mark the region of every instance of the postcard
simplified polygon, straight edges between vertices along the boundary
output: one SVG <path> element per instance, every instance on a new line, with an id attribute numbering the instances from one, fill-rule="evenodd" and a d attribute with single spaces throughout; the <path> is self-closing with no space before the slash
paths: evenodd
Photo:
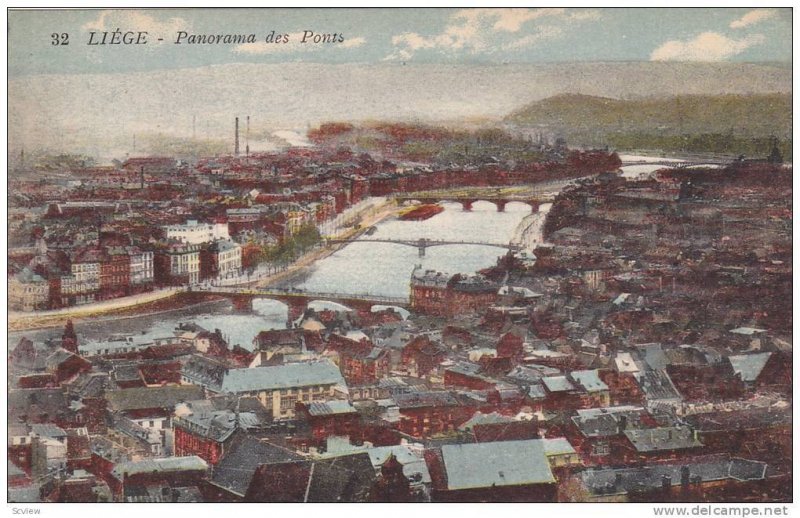
<path id="1" fill-rule="evenodd" d="M 631 513 L 644 502 L 657 514 L 724 515 L 735 504 L 765 504 L 749 514 L 787 515 L 792 494 L 792 8 L 454 8 L 356 8 L 12 9 L 8 11 L 8 280 L 7 496 L 14 514 L 47 513 L 61 503 L 560 503 L 564 512 Z M 157 505 L 145 512 L 173 513 L 181 508 Z M 138 506 L 99 507 L 138 514 Z"/>

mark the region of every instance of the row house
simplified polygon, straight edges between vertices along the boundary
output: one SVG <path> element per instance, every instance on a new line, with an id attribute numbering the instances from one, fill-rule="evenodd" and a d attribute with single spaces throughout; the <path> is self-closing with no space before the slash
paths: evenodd
<path id="1" fill-rule="evenodd" d="M 308 402 L 298 402 L 296 408 L 296 415 L 309 425 L 312 438 L 317 444 L 323 444 L 328 437 L 358 437 L 361 433 L 361 419 L 356 409 L 347 400 L 334 400 L 330 401 Z"/>
<path id="2" fill-rule="evenodd" d="M 137 247 L 127 247 L 126 250 L 128 254 L 130 263 L 129 266 L 129 281 L 131 292 L 137 292 L 146 291 L 152 288 L 154 277 L 154 255 L 152 251 L 147 250 L 143 250 Z"/>
<path id="3" fill-rule="evenodd" d="M 154 278 L 156 283 L 160 285 L 188 285 L 197 284 L 200 279 L 200 245 L 192 244 L 170 243 L 154 253 Z"/>
<path id="4" fill-rule="evenodd" d="M 101 263 L 103 262 L 103 255 L 102 250 L 94 248 L 88 248 L 78 252 L 72 259 L 71 266 L 71 276 L 62 279 L 61 293 L 72 304 L 81 304 L 94 302 L 98 297 L 100 286 Z"/>
<path id="5" fill-rule="evenodd" d="M 233 241 L 227 239 L 225 240 L 219 240 L 204 248 L 200 252 L 200 279 L 221 279 L 238 276 L 242 268 L 242 247 Z"/>
<path id="6" fill-rule="evenodd" d="M 460 426 L 471 418 L 481 405 L 478 401 L 464 397 L 457 393 L 442 391 L 429 391 L 395 395 L 394 399 L 399 410 L 400 418 L 397 428 L 400 432 L 416 437 L 428 437 L 442 433 L 455 432 Z"/>
<path id="7" fill-rule="evenodd" d="M 372 384 L 389 375 L 390 371 L 390 355 L 389 350 L 377 347 L 373 347 L 367 351 L 361 348 L 345 349 L 339 352 L 339 361 L 341 372 L 348 384 L 357 385 Z"/>
<path id="8" fill-rule="evenodd" d="M 8 282 L 8 296 L 9 306 L 11 310 L 33 311 L 47 308 L 50 300 L 50 289 L 48 281 L 39 275 L 34 273 L 30 269 L 25 268 L 18 274 L 10 278 Z"/>
<path id="9" fill-rule="evenodd" d="M 99 288 L 100 286 L 100 299 L 106 299 L 120 297 L 128 294 L 130 289 L 130 258 L 127 251 L 123 248 L 115 247 L 107 250 L 100 265 Z"/>

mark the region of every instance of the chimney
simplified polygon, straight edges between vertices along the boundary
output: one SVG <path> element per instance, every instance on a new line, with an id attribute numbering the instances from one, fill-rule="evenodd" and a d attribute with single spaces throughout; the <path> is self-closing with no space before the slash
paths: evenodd
<path id="1" fill-rule="evenodd" d="M 239 155 L 239 119 L 237 116 L 235 119 L 235 144 L 234 155 L 238 157 Z"/>
<path id="2" fill-rule="evenodd" d="M 690 476 L 690 470 L 689 466 L 682 466 L 680 471 L 681 473 L 681 484 L 683 487 L 687 487 L 689 485 L 691 477 Z"/>
<path id="3" fill-rule="evenodd" d="M 625 415 L 620 415 L 618 419 L 618 434 L 623 434 L 627 426 L 627 416 Z"/>

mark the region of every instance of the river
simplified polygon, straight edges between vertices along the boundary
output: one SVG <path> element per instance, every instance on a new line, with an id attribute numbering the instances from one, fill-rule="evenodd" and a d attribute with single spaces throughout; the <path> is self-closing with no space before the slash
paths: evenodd
<path id="1" fill-rule="evenodd" d="M 410 274 L 415 265 L 450 273 L 470 273 L 494 265 L 499 257 L 507 252 L 502 248 L 471 245 L 450 245 L 429 247 L 424 257 L 420 258 L 416 247 L 384 243 L 356 242 L 346 246 L 295 275 L 283 283 L 303 290 L 336 293 L 366 293 L 396 297 L 408 297 Z M 227 301 L 180 309 L 163 314 L 75 324 L 80 340 L 101 340 L 114 333 L 133 333 L 155 338 L 169 335 L 180 322 L 194 322 L 208 330 L 220 329 L 229 342 L 249 349 L 254 337 L 262 330 L 286 328 L 287 308 L 280 302 L 262 299 L 254 301 L 252 314 L 237 313 Z M 481 201 L 474 203 L 472 211 L 464 211 L 460 204 L 442 203 L 445 211 L 425 221 L 402 221 L 393 217 L 378 223 L 374 233 L 361 239 L 399 239 L 464 240 L 506 244 L 511 241 L 523 220 L 532 213 L 529 205 L 518 203 L 508 203 L 504 212 L 498 212 L 494 203 Z M 22 336 L 37 340 L 60 337 L 61 329 L 39 330 L 9 333 L 9 347 L 14 348 Z M 340 307 L 329 303 L 312 303 L 312 307 Z"/>
<path id="2" fill-rule="evenodd" d="M 424 257 L 419 257 L 418 248 L 397 244 L 362 242 L 355 241 L 289 278 L 282 285 L 310 291 L 350 294 L 369 294 L 408 298 L 410 274 L 415 266 L 451 273 L 472 273 L 495 264 L 498 257 L 506 253 L 504 249 L 490 246 L 460 245 L 433 246 L 427 249 Z M 531 249 L 541 241 L 541 227 L 550 204 L 543 204 L 537 214 L 531 214 L 530 206 L 514 202 L 506 204 L 505 212 L 498 212 L 494 203 L 479 201 L 474 203 L 471 211 L 464 211 L 460 204 L 442 202 L 443 212 L 425 221 L 407 221 L 391 218 L 377 224 L 375 232 L 360 239 L 376 239 L 415 240 L 420 238 L 455 241 L 464 240 L 506 244 L 513 241 Z M 232 345 L 237 344 L 249 349 L 254 337 L 262 330 L 286 328 L 287 307 L 276 300 L 254 300 L 252 314 L 237 313 L 229 302 L 223 301 L 161 314 L 75 324 L 80 340 L 101 340 L 114 333 L 135 333 L 155 338 L 169 335 L 180 322 L 193 322 L 210 330 L 219 329 Z M 40 330 L 8 333 L 9 347 L 14 348 L 22 336 L 35 340 L 60 337 L 61 329 Z M 662 165 L 637 165 L 622 167 L 625 177 L 633 177 L 659 169 Z M 329 303 L 312 303 L 312 307 L 340 307 Z M 623 156 L 624 161 L 640 161 L 646 157 Z"/>

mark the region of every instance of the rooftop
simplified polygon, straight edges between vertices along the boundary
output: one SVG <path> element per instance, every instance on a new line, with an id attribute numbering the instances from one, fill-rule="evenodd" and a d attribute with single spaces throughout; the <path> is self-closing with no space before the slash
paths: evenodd
<path id="1" fill-rule="evenodd" d="M 507 441 L 471 444 L 445 445 L 441 448 L 442 456 L 447 476 L 447 489 L 454 490 L 480 488 L 495 486 L 507 486 L 555 483 L 545 451 L 543 440 L 525 440 L 523 441 Z"/>

